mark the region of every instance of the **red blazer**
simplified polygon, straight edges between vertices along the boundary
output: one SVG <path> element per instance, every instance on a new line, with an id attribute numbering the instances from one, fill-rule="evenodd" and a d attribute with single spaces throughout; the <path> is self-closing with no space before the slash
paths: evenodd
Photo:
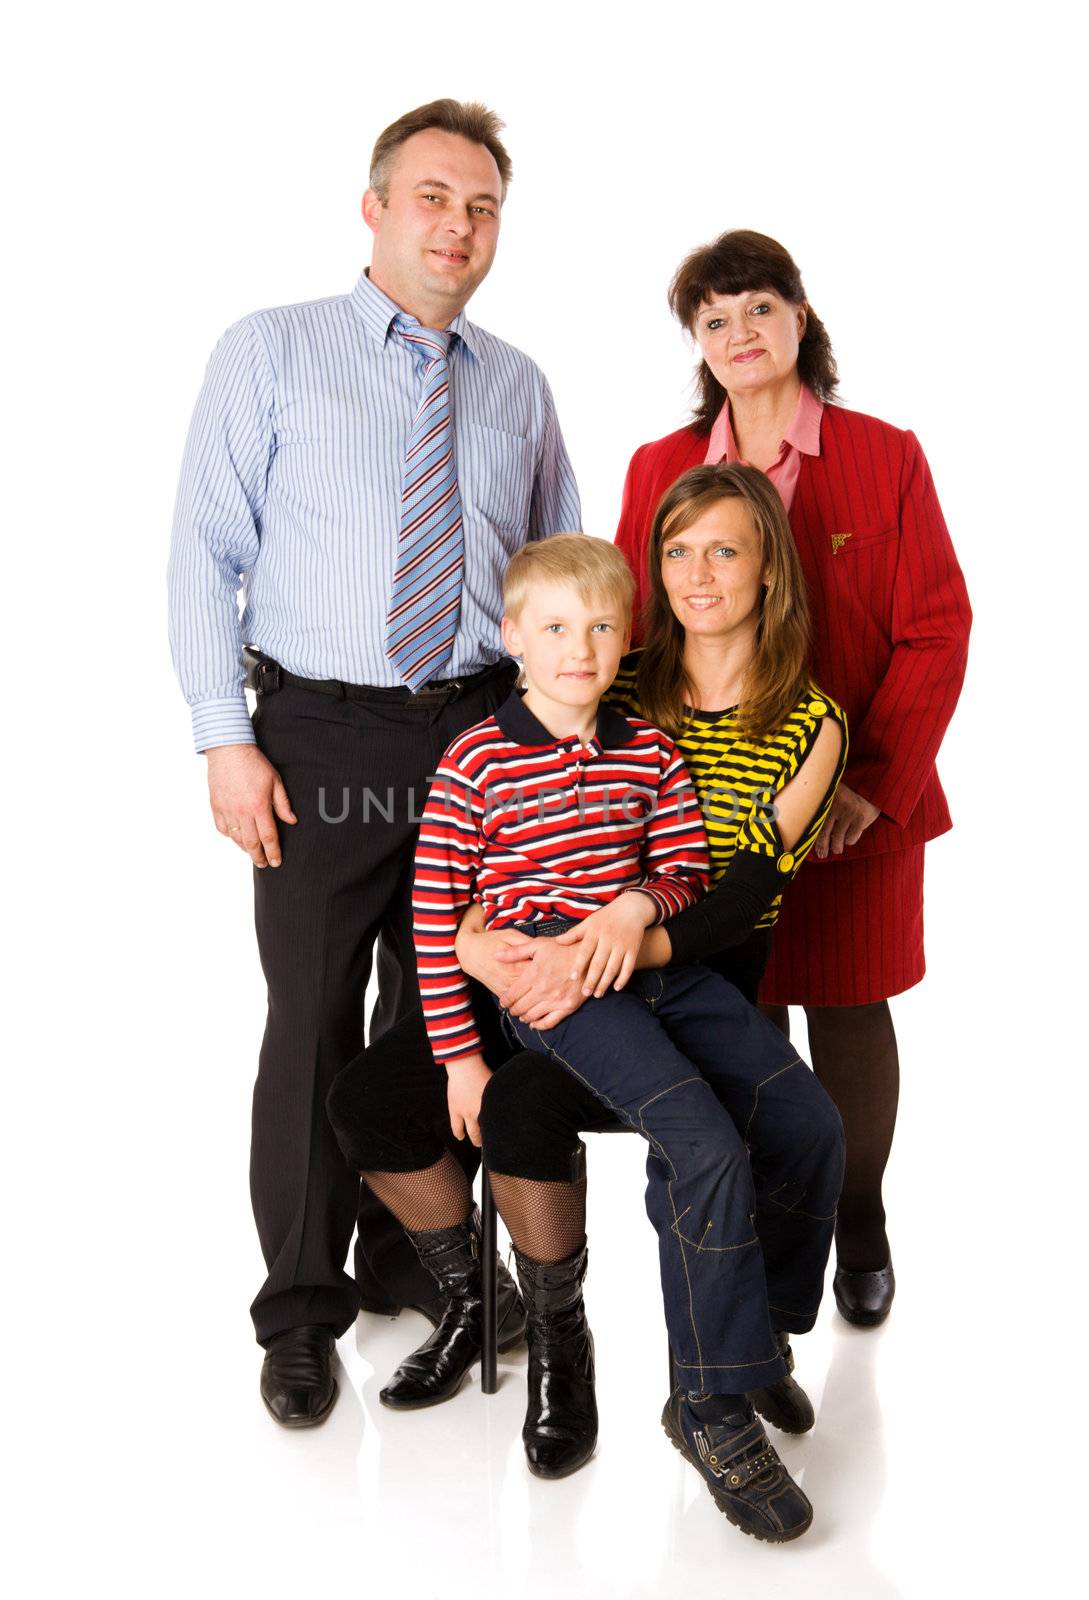
<path id="1" fill-rule="evenodd" d="M 918 844 L 949 830 L 951 819 L 934 761 L 958 698 L 965 670 L 972 611 L 925 457 L 914 435 L 862 414 L 827 404 L 822 415 L 820 456 L 804 456 L 789 518 L 809 589 L 813 628 L 811 662 L 814 679 L 845 709 L 851 748 L 844 780 L 883 812 L 847 857 L 885 853 Z M 662 494 L 684 471 L 703 462 L 708 437 L 687 427 L 636 450 L 629 466 L 616 542 L 637 575 L 640 605 L 647 595 L 646 550 L 654 510 Z"/>

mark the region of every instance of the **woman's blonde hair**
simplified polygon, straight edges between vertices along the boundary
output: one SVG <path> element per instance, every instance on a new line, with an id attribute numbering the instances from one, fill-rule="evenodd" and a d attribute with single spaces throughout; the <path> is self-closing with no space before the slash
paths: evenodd
<path id="1" fill-rule="evenodd" d="M 564 583 L 573 587 L 585 605 L 602 598 L 614 602 L 625 620 L 630 613 L 635 593 L 635 582 L 627 563 L 615 546 L 600 539 L 578 533 L 563 533 L 527 543 L 510 560 L 503 579 L 502 596 L 504 614 L 513 620 L 517 620 L 533 584 Z"/>
<path id="2" fill-rule="evenodd" d="M 746 505 L 758 538 L 764 579 L 754 653 L 744 680 L 738 722 L 748 736 L 765 737 L 783 724 L 808 682 L 809 614 L 804 577 L 783 501 L 764 473 L 748 465 L 719 465 L 694 467 L 679 478 L 662 497 L 655 512 L 647 553 L 650 591 L 642 617 L 645 645 L 636 671 L 641 714 L 676 738 L 685 724 L 696 693 L 684 667 L 685 630 L 672 609 L 662 577 L 662 552 L 665 542 L 691 526 L 711 506 L 724 499 L 739 499 Z"/>

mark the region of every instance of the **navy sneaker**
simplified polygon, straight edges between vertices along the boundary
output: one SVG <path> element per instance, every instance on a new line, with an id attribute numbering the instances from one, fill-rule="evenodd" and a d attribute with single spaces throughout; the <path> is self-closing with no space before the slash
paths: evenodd
<path id="1" fill-rule="evenodd" d="M 785 1542 L 801 1536 L 812 1523 L 812 1506 L 801 1489 L 794 1483 L 768 1439 L 763 1425 L 747 1406 L 748 1417 L 718 1422 L 701 1421 L 688 1402 L 685 1389 L 676 1389 L 663 1409 L 662 1425 L 674 1445 L 702 1476 L 719 1510 L 742 1531 L 767 1542 Z"/>

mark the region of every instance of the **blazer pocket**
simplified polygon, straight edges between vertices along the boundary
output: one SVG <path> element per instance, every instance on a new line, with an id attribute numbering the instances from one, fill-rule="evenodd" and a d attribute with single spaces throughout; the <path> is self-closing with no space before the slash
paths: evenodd
<path id="1" fill-rule="evenodd" d="M 838 560 L 851 556 L 853 553 L 893 542 L 898 538 L 899 530 L 897 523 L 878 528 L 860 528 L 831 534 L 833 554 Z"/>
<path id="2" fill-rule="evenodd" d="M 469 429 L 469 459 L 458 463 L 459 487 L 470 508 L 495 527 L 524 535 L 527 528 L 533 484 L 533 447 L 530 440 L 518 435 L 472 422 Z"/>

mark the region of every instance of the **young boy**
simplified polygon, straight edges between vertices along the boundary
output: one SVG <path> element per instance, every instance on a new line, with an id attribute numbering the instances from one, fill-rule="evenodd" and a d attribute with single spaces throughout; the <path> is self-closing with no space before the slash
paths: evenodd
<path id="1" fill-rule="evenodd" d="M 486 926 L 550 936 L 581 924 L 581 952 L 589 955 L 582 1007 L 554 1028 L 540 1031 L 507 1015 L 506 1026 L 523 1047 L 547 1052 L 647 1141 L 663 1180 L 647 1186 L 647 1208 L 658 1233 L 665 1315 L 679 1379 L 662 1419 L 672 1440 L 703 1476 L 721 1510 L 744 1530 L 777 1542 L 799 1536 L 811 1523 L 811 1506 L 782 1465 L 744 1395 L 785 1377 L 787 1369 L 770 1321 L 762 1254 L 753 1226 L 756 1204 L 745 1138 L 763 1084 L 790 1073 L 807 1108 L 821 1092 L 787 1040 L 725 981 L 702 966 L 634 971 L 642 931 L 693 903 L 708 887 L 708 855 L 698 804 L 682 760 L 663 732 L 599 704 L 626 649 L 633 580 L 616 548 L 583 536 L 561 535 L 527 547 L 511 561 L 504 588 L 503 643 L 524 662 L 525 695 L 514 694 L 499 711 L 458 738 L 444 754 L 424 812 L 416 858 L 414 905 L 420 987 L 428 1035 L 436 1061 L 446 1066 L 451 1126 L 479 1143 L 480 1103 L 489 1075 L 454 943 L 459 918 L 474 898 L 482 903 Z M 803 1115 L 795 1120 L 795 1149 L 775 1152 L 791 1182 L 834 1192 L 829 1141 L 808 1138 Z M 725 1104 L 749 1106 L 740 1131 Z"/>

